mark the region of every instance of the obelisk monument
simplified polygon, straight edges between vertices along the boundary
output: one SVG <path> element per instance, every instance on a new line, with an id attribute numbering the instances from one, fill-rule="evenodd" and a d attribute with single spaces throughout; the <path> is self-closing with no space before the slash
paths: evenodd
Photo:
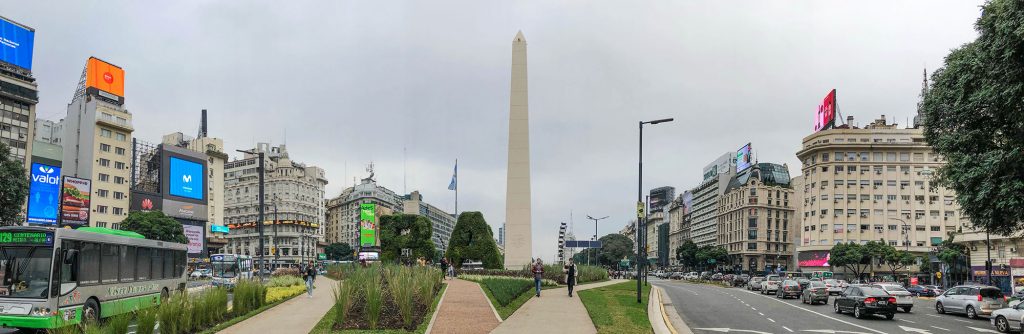
<path id="1" fill-rule="evenodd" d="M 520 269 L 532 260 L 531 198 L 530 160 L 529 137 L 527 72 L 527 43 L 520 30 L 514 38 L 512 45 L 512 56 L 508 148 L 505 236 L 505 251 L 504 264 L 506 269 Z"/>

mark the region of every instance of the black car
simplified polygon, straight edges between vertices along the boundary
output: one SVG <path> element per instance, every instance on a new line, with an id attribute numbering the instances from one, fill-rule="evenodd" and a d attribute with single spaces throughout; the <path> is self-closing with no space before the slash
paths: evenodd
<path id="1" fill-rule="evenodd" d="M 745 286 L 750 277 L 750 276 L 746 274 L 741 274 L 743 275 L 735 275 L 732 280 L 732 286 L 736 287 L 740 287 Z"/>
<path id="2" fill-rule="evenodd" d="M 935 290 L 925 286 L 913 285 L 905 289 L 910 292 L 915 296 L 932 297 L 936 296 Z"/>
<path id="3" fill-rule="evenodd" d="M 879 314 L 883 315 L 888 319 L 893 319 L 896 312 L 896 298 L 890 295 L 884 290 L 878 287 L 862 286 L 849 286 L 833 302 L 835 313 L 852 312 L 856 318 L 862 318 L 872 314 Z"/>
<path id="4" fill-rule="evenodd" d="M 777 298 L 785 299 L 791 297 L 798 298 L 801 296 L 802 290 L 799 283 L 795 280 L 786 280 L 781 283 L 776 291 Z"/>
<path id="5" fill-rule="evenodd" d="M 810 280 L 806 278 L 804 278 L 800 277 L 802 278 L 797 278 L 795 279 L 799 284 L 802 290 L 807 288 L 810 282 Z"/>

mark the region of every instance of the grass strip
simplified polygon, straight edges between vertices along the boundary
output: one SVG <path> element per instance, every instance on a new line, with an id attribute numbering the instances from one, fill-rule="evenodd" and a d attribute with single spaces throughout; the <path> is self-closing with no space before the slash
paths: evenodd
<path id="1" fill-rule="evenodd" d="M 625 282 L 579 291 L 579 296 L 599 333 L 653 333 L 647 312 L 647 303 L 636 303 L 636 295 L 635 282 Z M 645 285 L 642 292 L 643 296 L 650 296 L 650 286 Z"/>
<path id="2" fill-rule="evenodd" d="M 490 302 L 498 313 L 503 321 L 509 317 L 530 299 L 535 296 L 535 290 L 532 288 L 522 293 L 505 306 L 501 306 L 490 290 L 482 287 L 482 289 Z"/>
<path id="3" fill-rule="evenodd" d="M 333 330 L 332 325 L 337 311 L 336 307 L 332 307 L 318 323 L 314 327 L 309 334 L 333 334 L 337 333 L 350 334 L 364 333 L 369 334 L 407 334 L 412 333 L 421 334 L 425 333 L 433 314 L 438 308 L 438 304 L 448 285 L 447 283 L 442 283 L 440 290 L 434 297 L 431 308 L 423 317 L 423 321 L 419 324 L 414 332 L 411 332 L 399 329 L 377 330 L 360 330 L 356 329 L 340 330 Z"/>

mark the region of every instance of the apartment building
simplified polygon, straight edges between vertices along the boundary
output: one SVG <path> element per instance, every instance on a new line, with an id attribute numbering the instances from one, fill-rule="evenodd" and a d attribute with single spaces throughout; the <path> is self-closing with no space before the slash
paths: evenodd
<path id="1" fill-rule="evenodd" d="M 753 273 L 787 270 L 792 261 L 797 227 L 796 221 L 791 222 L 796 204 L 793 200 L 793 192 L 788 166 L 771 163 L 758 163 L 732 177 L 726 191 L 719 200 L 718 209 L 718 244 L 727 250 L 735 270 L 742 270 Z"/>
<path id="2" fill-rule="evenodd" d="M 698 186 L 691 190 L 693 196 L 690 231 L 691 239 L 699 246 L 713 246 L 717 244 L 718 210 L 718 199 L 723 194 L 731 179 L 736 172 L 735 156 L 733 152 L 727 152 L 703 168 L 703 180 Z"/>

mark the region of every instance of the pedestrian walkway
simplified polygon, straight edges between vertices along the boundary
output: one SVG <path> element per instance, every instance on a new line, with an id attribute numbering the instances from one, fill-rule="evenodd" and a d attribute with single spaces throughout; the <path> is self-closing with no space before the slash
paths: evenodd
<path id="1" fill-rule="evenodd" d="M 552 332 L 565 333 L 597 333 L 596 328 L 576 292 L 584 290 L 623 282 L 627 281 L 622 279 L 576 286 L 573 297 L 569 298 L 567 287 L 546 290 L 542 290 L 540 298 L 532 298 L 496 328 L 492 333 L 548 333 Z"/>
<path id="2" fill-rule="evenodd" d="M 333 306 L 332 288 L 337 281 L 323 277 L 318 277 L 314 283 L 315 287 L 312 298 L 308 298 L 305 292 L 301 295 L 276 306 L 219 332 L 220 334 L 267 333 L 285 333 L 308 334 L 313 328 Z"/>
<path id="3" fill-rule="evenodd" d="M 497 316 L 492 309 L 489 301 L 477 283 L 467 281 L 459 279 L 447 280 L 448 286 L 438 311 L 437 317 L 429 334 L 463 333 L 472 334 L 478 333 L 482 334 L 491 332 L 499 323 Z"/>

